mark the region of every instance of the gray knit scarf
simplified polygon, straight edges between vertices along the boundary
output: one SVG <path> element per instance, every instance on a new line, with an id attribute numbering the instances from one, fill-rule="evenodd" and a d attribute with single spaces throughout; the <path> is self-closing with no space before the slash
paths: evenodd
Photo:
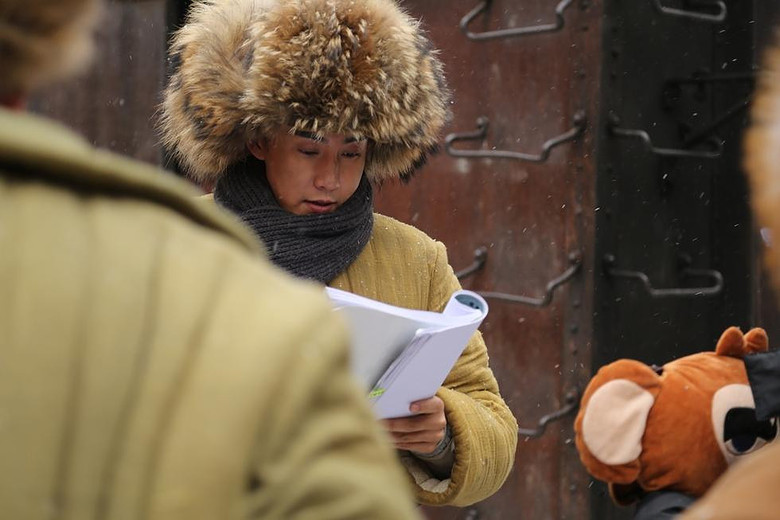
<path id="1" fill-rule="evenodd" d="M 245 162 L 237 164 L 218 180 L 214 193 L 215 201 L 240 217 L 265 244 L 271 261 L 292 274 L 326 284 L 347 268 L 357 257 L 369 241 L 373 224 L 372 187 L 364 175 L 355 193 L 343 204 L 331 213 L 307 215 L 296 215 L 288 212 L 279 205 L 266 179 L 264 162 L 250 158 Z"/>

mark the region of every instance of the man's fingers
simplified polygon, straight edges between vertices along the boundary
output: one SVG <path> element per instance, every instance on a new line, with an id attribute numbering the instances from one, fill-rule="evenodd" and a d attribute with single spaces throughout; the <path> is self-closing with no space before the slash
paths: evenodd
<path id="1" fill-rule="evenodd" d="M 399 418 L 397 419 L 390 419 L 385 421 L 385 426 L 387 430 L 394 433 L 415 432 L 421 430 L 417 421 L 407 418 Z"/>
<path id="2" fill-rule="evenodd" d="M 419 453 L 423 454 L 427 454 L 433 452 L 436 448 L 438 443 L 398 443 L 394 446 L 400 450 L 405 450 Z"/>
<path id="3" fill-rule="evenodd" d="M 385 426 L 389 431 L 408 432 L 432 429 L 443 429 L 446 425 L 446 417 L 444 411 L 444 402 L 438 397 L 435 396 L 428 399 L 415 402 L 410 405 L 410 410 L 417 414 L 409 417 L 390 419 L 384 421 Z"/>
<path id="4" fill-rule="evenodd" d="M 394 444 L 405 443 L 432 443 L 437 444 L 444 438 L 444 431 L 422 431 L 424 432 L 402 433 L 391 433 Z"/>
<path id="5" fill-rule="evenodd" d="M 421 415 L 404 418 L 390 419 L 384 421 L 385 427 L 388 431 L 393 432 L 405 433 L 410 432 L 417 432 L 431 430 L 442 431 L 446 426 L 446 417 L 442 414 L 437 415 Z"/>
<path id="6" fill-rule="evenodd" d="M 433 414 L 441 412 L 444 410 L 444 403 L 439 397 L 435 396 L 430 398 L 414 402 L 410 406 L 410 411 L 414 413 L 423 414 Z"/>

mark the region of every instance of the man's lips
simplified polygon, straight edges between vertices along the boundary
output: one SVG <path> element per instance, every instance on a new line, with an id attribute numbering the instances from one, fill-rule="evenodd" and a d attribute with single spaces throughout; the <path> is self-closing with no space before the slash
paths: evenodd
<path id="1" fill-rule="evenodd" d="M 319 213 L 331 211 L 336 208 L 336 202 L 328 200 L 305 200 L 304 202 L 309 209 L 315 213 Z"/>

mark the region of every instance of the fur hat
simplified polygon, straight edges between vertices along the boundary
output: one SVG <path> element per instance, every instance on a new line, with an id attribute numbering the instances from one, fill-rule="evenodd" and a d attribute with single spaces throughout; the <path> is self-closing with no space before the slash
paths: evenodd
<path id="1" fill-rule="evenodd" d="M 766 261 L 777 291 L 780 291 L 780 47 L 776 46 L 767 51 L 751 111 L 752 124 L 747 133 L 744 150 L 744 167 L 748 175 L 751 191 L 751 200 L 754 212 L 759 224 L 767 227 L 771 230 L 773 242 L 772 246 L 768 251 Z M 780 42 L 780 32 L 777 38 Z"/>
<path id="2" fill-rule="evenodd" d="M 99 5 L 98 0 L 0 0 L 0 80 L 0 96 L 25 94 L 49 82 L 68 75 L 87 62 L 93 46 L 93 27 Z"/>
<path id="3" fill-rule="evenodd" d="M 439 59 L 417 22 L 403 12 L 393 0 L 198 0 L 190 10 L 186 24 L 174 35 L 170 55 L 173 72 L 164 96 L 159 124 L 165 146 L 175 154 L 190 175 L 201 181 L 214 181 L 231 165 L 246 157 L 246 143 L 251 139 L 270 136 L 284 127 L 317 134 L 342 133 L 372 141 L 366 165 L 367 176 L 375 183 L 394 178 L 411 176 L 437 146 L 439 131 L 449 117 L 449 96 Z"/>

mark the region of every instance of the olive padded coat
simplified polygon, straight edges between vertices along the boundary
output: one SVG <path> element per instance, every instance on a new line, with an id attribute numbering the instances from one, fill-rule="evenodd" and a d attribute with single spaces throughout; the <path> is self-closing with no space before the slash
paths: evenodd
<path id="1" fill-rule="evenodd" d="M 341 324 L 334 322 L 325 297 L 314 286 L 290 279 L 261 259 L 253 238 L 230 219 L 196 201 L 185 185 L 157 170 L 95 149 L 66 130 L 36 117 L 0 110 L 0 518 L 19 520 L 74 518 L 169 520 L 283 519 L 310 520 L 419 518 L 402 469 L 348 372 L 345 334 Z"/>

